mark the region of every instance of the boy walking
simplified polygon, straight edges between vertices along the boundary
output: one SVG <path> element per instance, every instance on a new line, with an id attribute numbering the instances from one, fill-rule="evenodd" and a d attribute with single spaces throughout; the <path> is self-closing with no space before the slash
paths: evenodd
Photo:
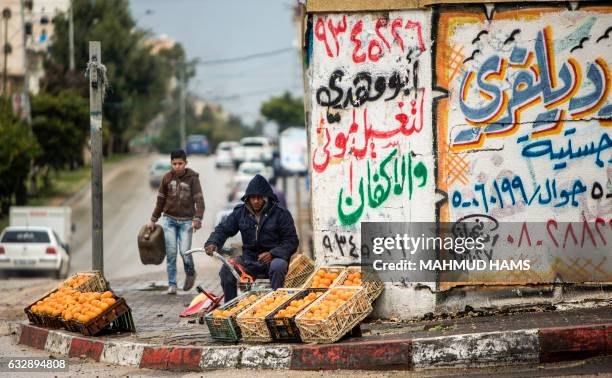
<path id="1" fill-rule="evenodd" d="M 184 253 L 191 248 L 193 230 L 201 229 L 201 223 L 204 211 L 204 201 L 198 173 L 186 167 L 187 163 L 186 154 L 183 150 L 175 150 L 170 155 L 172 170 L 164 175 L 159 188 L 155 208 L 148 226 L 152 230 L 162 214 L 161 224 L 164 232 L 167 263 L 168 285 L 169 283 L 168 294 L 176 294 L 177 290 L 176 275 L 177 248 L 182 258 L 186 275 L 183 290 L 187 291 L 191 289 L 195 283 L 196 275 L 192 255 L 185 256 Z"/>

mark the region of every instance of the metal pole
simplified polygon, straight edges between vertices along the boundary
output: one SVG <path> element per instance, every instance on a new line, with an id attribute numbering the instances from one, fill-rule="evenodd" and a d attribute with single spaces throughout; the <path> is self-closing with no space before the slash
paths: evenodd
<path id="1" fill-rule="evenodd" d="M 101 64 L 101 46 L 99 41 L 89 41 L 90 83 L 90 121 L 92 164 L 91 188 L 92 192 L 92 266 L 93 270 L 98 270 L 103 273 L 103 208 L 102 157 L 102 101 L 104 88 L 104 84 L 99 72 L 97 70 L 97 64 Z"/>
<path id="2" fill-rule="evenodd" d="M 29 71 L 28 62 L 27 43 L 27 39 L 25 27 L 24 2 L 24 0 L 20 0 L 21 12 L 21 18 L 23 34 L 23 50 L 24 72 L 23 97 L 23 101 L 22 105 L 26 120 L 27 124 L 30 125 L 31 123 L 31 110 L 29 98 Z"/>
<path id="3" fill-rule="evenodd" d="M 69 68 L 72 72 L 75 68 L 74 45 L 74 34 L 73 11 L 73 0 L 70 0 L 69 9 Z"/>
<path id="4" fill-rule="evenodd" d="M 185 150 L 186 146 L 185 114 L 186 112 L 186 93 L 185 72 L 185 68 L 186 64 L 184 60 L 181 60 L 179 72 L 180 77 L 179 81 L 180 85 L 180 126 L 180 148 Z"/>
<path id="5" fill-rule="evenodd" d="M 4 38 L 4 43 L 2 47 L 4 56 L 3 79 L 3 95 L 6 95 L 8 93 L 7 86 L 7 67 L 8 61 L 7 63 L 8 53 L 8 22 L 11 16 L 11 11 L 8 7 L 3 9 L 2 14 L 5 23 Z"/>

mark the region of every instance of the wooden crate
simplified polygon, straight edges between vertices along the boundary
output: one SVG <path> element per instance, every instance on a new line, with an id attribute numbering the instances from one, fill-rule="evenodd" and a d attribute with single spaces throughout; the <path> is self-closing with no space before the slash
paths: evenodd
<path id="1" fill-rule="evenodd" d="M 342 279 L 337 281 L 332 287 L 340 286 L 344 286 L 344 282 L 348 277 L 349 274 L 355 272 L 362 272 L 362 281 L 361 286 L 363 286 L 366 291 L 366 295 L 371 303 L 380 296 L 384 289 L 384 283 L 374 274 L 366 270 L 362 270 L 360 266 L 349 266 L 346 270 L 347 272 Z"/>
<path id="2" fill-rule="evenodd" d="M 248 306 L 229 317 L 217 317 L 213 316 L 213 312 L 208 313 L 204 318 L 210 333 L 212 339 L 220 341 L 236 342 L 240 340 L 241 336 L 241 331 L 235 318 L 251 306 Z M 268 289 L 263 289 L 247 292 L 240 295 L 217 309 L 218 310 L 230 310 L 236 306 L 243 299 L 251 295 L 255 295 L 261 297 L 267 294 L 272 290 Z"/>
<path id="3" fill-rule="evenodd" d="M 304 283 L 314 271 L 314 262 L 307 256 L 301 253 L 295 255 L 291 260 L 285 280 L 283 287 L 296 288 L 301 287 Z"/>
<path id="4" fill-rule="evenodd" d="M 310 307 L 315 305 L 324 300 L 326 296 L 330 294 L 331 290 L 316 300 L 300 313 L 296 318 L 296 323 L 300 331 L 301 338 L 304 342 L 323 343 L 333 343 L 337 341 L 354 328 L 358 324 L 369 315 L 372 310 L 371 304 L 368 300 L 365 289 L 361 287 L 353 287 L 347 286 L 338 288 L 354 290 L 355 294 L 326 318 L 322 320 L 306 319 L 303 317 Z"/>
<path id="5" fill-rule="evenodd" d="M 304 283 L 301 288 L 311 288 L 312 281 L 317 273 L 320 269 L 324 269 L 328 271 L 335 272 L 339 274 L 337 278 L 331 283 L 330 288 L 337 284 L 341 280 L 343 280 L 348 273 L 346 271 L 346 267 L 342 266 L 320 266 L 316 267 L 312 273 Z"/>
<path id="6" fill-rule="evenodd" d="M 262 317 L 254 317 L 255 309 L 263 302 L 270 298 L 276 298 L 281 295 L 288 294 L 293 297 L 301 291 L 301 289 L 280 288 L 265 295 L 240 314 L 236 319 L 241 331 L 242 336 L 245 341 L 260 342 L 267 342 L 272 341 L 272 337 L 266 323 L 265 317 L 277 309 L 276 308 L 271 310 Z M 277 308 L 283 305 L 281 304 Z"/>
<path id="7" fill-rule="evenodd" d="M 101 272 L 99 271 L 88 271 L 86 272 L 81 272 L 73 274 L 70 278 L 66 279 L 63 283 L 64 286 L 68 287 L 66 283 L 71 279 L 77 276 L 89 276 L 90 278 L 82 284 L 72 289 L 81 292 L 103 292 L 108 290 L 108 285 Z"/>
<path id="8" fill-rule="evenodd" d="M 112 296 L 116 299 L 116 302 L 110 306 L 99 315 L 86 323 L 79 322 L 74 320 L 64 321 L 64 325 L 67 330 L 77 332 L 87 336 L 94 336 L 105 330 L 111 332 L 126 331 L 131 332 L 135 332 L 135 326 L 130 308 L 127 304 L 124 298 Z"/>

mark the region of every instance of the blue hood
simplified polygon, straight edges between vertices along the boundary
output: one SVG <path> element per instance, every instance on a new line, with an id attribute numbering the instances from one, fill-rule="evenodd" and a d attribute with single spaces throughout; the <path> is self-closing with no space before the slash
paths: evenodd
<path id="1" fill-rule="evenodd" d="M 269 183 L 264 177 L 259 174 L 257 174 L 249 183 L 245 192 L 245 194 L 241 199 L 243 202 L 246 201 L 249 196 L 260 195 L 268 198 L 275 202 L 278 202 L 278 199 L 274 193 Z"/>

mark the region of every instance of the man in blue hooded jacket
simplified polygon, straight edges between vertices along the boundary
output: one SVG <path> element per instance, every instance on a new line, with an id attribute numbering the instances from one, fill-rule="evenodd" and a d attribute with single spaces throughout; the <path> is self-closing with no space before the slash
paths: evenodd
<path id="1" fill-rule="evenodd" d="M 252 179 L 247 187 L 245 194 L 241 199 L 244 203 L 235 207 L 232 213 L 225 218 L 214 230 L 205 244 L 206 253 L 210 255 L 219 248 L 223 246 L 226 240 L 240 231 L 243 244 L 243 254 L 235 260 L 253 277 L 268 276 L 273 289 L 277 289 L 283 286 L 291 256 L 296 252 L 299 243 L 293 219 L 289 211 L 278 204 L 278 200 L 267 180 L 259 174 Z M 219 273 L 226 303 L 237 296 L 237 283 L 235 278 L 226 266 L 223 266 Z"/>

